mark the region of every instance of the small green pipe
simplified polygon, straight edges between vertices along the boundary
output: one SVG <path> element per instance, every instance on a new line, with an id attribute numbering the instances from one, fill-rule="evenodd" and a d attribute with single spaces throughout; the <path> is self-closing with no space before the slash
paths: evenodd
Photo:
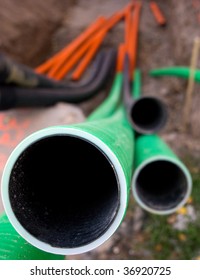
<path id="1" fill-rule="evenodd" d="M 133 76 L 132 91 L 132 95 L 134 98 L 135 99 L 139 98 L 141 95 L 141 71 L 138 69 L 136 69 Z"/>
<path id="2" fill-rule="evenodd" d="M 155 69 L 150 71 L 150 75 L 154 77 L 167 76 L 173 76 L 188 79 L 190 75 L 190 68 L 186 67 L 169 67 L 165 68 Z M 196 82 L 200 82 L 200 70 L 196 70 L 195 73 L 195 80 Z"/>
<path id="3" fill-rule="evenodd" d="M 115 76 L 115 78 L 110 92 L 108 96 L 102 104 L 95 110 L 91 113 L 87 119 L 87 121 L 93 121 L 98 119 L 107 118 L 111 116 L 114 112 L 118 106 L 120 102 L 120 97 L 123 79 L 123 76 L 121 72 L 118 72 Z"/>
<path id="4" fill-rule="evenodd" d="M 186 202 L 191 192 L 192 184 L 191 176 L 188 170 L 181 161 L 161 138 L 155 135 L 143 135 L 137 137 L 135 141 L 135 159 L 134 166 L 135 170 L 132 181 L 132 189 L 134 197 L 141 207 L 150 212 L 156 214 L 169 214 L 174 212 Z"/>
<path id="5" fill-rule="evenodd" d="M 0 216 L 0 260 L 64 260 L 64 256 L 60 255 L 51 254 L 38 249 L 30 244 L 21 237 L 16 231 L 10 223 L 6 215 L 4 214 Z"/>
<path id="6" fill-rule="evenodd" d="M 146 136 L 142 136 L 138 137 L 138 139 L 136 143 L 137 155 L 137 157 L 135 157 L 135 167 L 137 167 L 145 161 L 150 159 L 148 158 L 153 158 L 159 156 L 165 156 L 174 159 L 178 160 L 178 158 L 177 157 L 167 145 L 167 144 L 163 142 L 160 137 L 156 135 L 150 135 Z"/>
<path id="7" fill-rule="evenodd" d="M 132 95 L 132 101 L 127 107 L 128 117 L 131 124 L 133 128 L 137 133 L 142 134 L 152 134 L 158 131 L 163 128 L 167 120 L 167 112 L 166 107 L 162 101 L 152 96 L 141 96 L 141 72 L 138 70 L 136 70 L 133 76 L 133 80 L 130 95 Z"/>

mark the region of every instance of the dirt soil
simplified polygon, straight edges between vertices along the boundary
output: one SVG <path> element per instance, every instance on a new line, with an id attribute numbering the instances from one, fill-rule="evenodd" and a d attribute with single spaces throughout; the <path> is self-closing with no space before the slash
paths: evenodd
<path id="1" fill-rule="evenodd" d="M 148 75 L 150 70 L 159 67 L 178 65 L 189 66 L 194 38 L 199 35 L 200 21 L 199 22 L 200 4 L 194 7 L 193 1 L 175 0 L 156 0 L 167 18 L 167 26 L 159 27 L 156 23 L 149 8 L 148 1 L 142 1 L 143 5 L 140 29 L 138 61 L 138 66 L 142 71 L 142 86 L 143 94 L 157 96 L 165 101 L 169 109 L 169 120 L 166 127 L 160 134 L 182 159 L 189 156 L 199 162 L 200 144 L 200 103 L 199 84 L 195 84 L 190 126 L 187 132 L 182 133 L 182 114 L 187 81 L 176 78 L 153 78 Z M 6 1 L 0 0 L 1 7 L 0 14 L 1 21 L 0 32 L 0 47 L 2 51 L 19 61 L 33 67 L 41 63 L 48 57 L 63 47 L 74 38 L 91 22 L 99 15 L 109 16 L 130 1 L 100 0 L 62 0 L 58 1 L 52 0 L 44 1 L 34 0 L 18 1 L 10 0 Z M 70 258 L 91 259 L 147 259 L 152 257 L 148 251 L 132 249 L 142 239 L 141 231 L 146 215 L 139 207 L 130 203 L 130 209 L 125 220 L 115 235 L 101 247 L 88 253 Z M 116 46 L 123 41 L 123 26 L 121 22 L 115 29 L 110 32 L 104 43 L 104 47 Z M 86 116 L 105 98 L 106 93 L 102 92 L 90 101 L 81 104 L 76 110 L 81 109 Z M 34 110 L 28 110 L 28 114 L 35 114 Z M 44 125 L 52 125 L 49 117 L 49 123 Z M 17 1 L 21 4 L 16 5 Z M 200 63 L 198 59 L 198 68 Z"/>

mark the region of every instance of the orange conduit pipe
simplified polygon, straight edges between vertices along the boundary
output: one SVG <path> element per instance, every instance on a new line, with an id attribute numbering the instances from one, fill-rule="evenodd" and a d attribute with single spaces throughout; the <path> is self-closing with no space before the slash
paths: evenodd
<path id="1" fill-rule="evenodd" d="M 127 9 L 125 16 L 125 43 L 124 48 L 125 46 L 123 57 L 123 59 L 121 63 L 121 70 L 123 70 L 123 64 L 125 63 L 123 63 L 125 55 L 125 52 L 127 52 L 130 58 L 131 56 L 132 49 L 131 51 L 129 46 L 130 42 L 130 38 L 133 36 L 132 31 L 132 16 L 133 18 L 132 12 L 132 8 L 130 5 Z M 129 64 L 130 70 L 129 68 L 130 76 L 132 75 L 131 72 L 131 63 Z"/>
<path id="2" fill-rule="evenodd" d="M 71 74 L 74 75 L 74 79 L 76 80 L 80 79 L 82 75 L 91 61 L 94 56 L 99 48 L 108 31 L 120 21 L 125 15 L 126 10 L 130 7 L 134 7 L 132 3 L 130 3 L 121 11 L 116 12 L 106 21 L 104 23 L 101 27 L 101 29 L 97 31 L 96 37 L 91 38 L 93 37 L 87 38 L 92 42 L 98 40 L 99 42 L 94 44 L 97 46 L 91 46 L 88 42 L 88 47 L 86 53 L 88 51 L 91 53 L 86 55 L 86 58 L 83 58 L 83 63 L 81 60 L 81 66 L 77 65 L 78 69 L 75 69 L 75 73 Z M 62 69 L 60 68 L 61 73 L 53 75 L 51 72 L 51 77 L 55 77 L 57 79 L 62 79 L 64 76 L 64 71 L 66 75 L 76 63 L 74 59 L 73 61 L 74 62 L 70 64 L 70 67 L 66 66 L 66 68 Z M 98 36 L 102 38 L 97 38 Z M 87 45 L 87 41 L 86 39 L 86 43 Z M 102 33 L 104 34 L 99 34 Z M 73 66 L 71 65 L 74 64 Z"/>
<path id="3" fill-rule="evenodd" d="M 131 71 L 130 70 L 131 76 L 135 68 L 136 64 L 137 56 L 138 38 L 139 28 L 140 16 L 142 5 L 141 3 L 135 3 L 134 7 L 135 7 L 133 16 L 132 17 L 132 21 L 131 26 L 129 29 L 130 34 L 129 39 L 127 52 L 128 52 L 130 59 L 130 65 Z"/>
<path id="4" fill-rule="evenodd" d="M 121 20 L 124 15 L 124 11 L 116 16 L 114 15 L 110 18 L 110 22 L 111 23 L 107 22 L 107 26 L 104 27 L 105 29 L 101 31 L 101 29 L 99 32 L 93 40 L 93 44 L 86 55 L 82 60 L 75 70 L 72 75 L 72 79 L 75 80 L 79 80 L 89 64 L 101 45 L 108 31 L 116 24 Z"/>
<path id="5" fill-rule="evenodd" d="M 131 8 L 135 5 L 133 3 L 129 3 L 122 11 L 118 12 L 115 13 L 110 19 L 106 21 L 107 20 L 103 17 L 98 18 L 92 25 L 87 28 L 83 34 L 82 34 L 69 45 L 44 63 L 36 68 L 36 71 L 40 73 L 46 73 L 48 72 L 49 77 L 57 79 L 62 79 L 57 77 L 61 76 L 59 75 L 57 76 L 58 69 L 59 69 L 66 59 L 70 57 L 77 48 L 79 47 L 86 41 L 97 31 L 103 31 L 100 29 L 106 29 L 105 33 L 106 33 L 119 21 L 125 16 L 126 10 Z M 83 63 L 80 71 L 80 67 L 78 71 L 82 72 L 84 72 L 86 68 L 95 54 L 95 49 L 98 50 L 97 43 L 96 45 L 96 49 L 94 46 L 92 51 L 93 55 L 91 54 L 87 56 L 87 60 L 86 58 Z M 117 20 L 115 17 L 118 13 L 119 17 Z M 57 62 L 61 60 L 61 64 L 59 63 Z"/>
<path id="6" fill-rule="evenodd" d="M 150 3 L 150 7 L 153 15 L 158 24 L 158 25 L 163 26 L 165 26 L 167 21 L 166 20 L 165 16 L 164 15 L 159 7 L 156 2 L 152 1 Z"/>
<path id="7" fill-rule="evenodd" d="M 35 71 L 38 73 L 44 73 L 48 72 L 51 67 L 56 65 L 58 61 L 60 61 L 62 58 L 70 56 L 84 41 L 97 31 L 106 20 L 105 17 L 101 16 L 102 17 L 97 18 L 97 20 L 93 23 L 87 27 L 85 31 L 73 41 L 68 45 L 45 62 L 35 68 Z"/>
<path id="8" fill-rule="evenodd" d="M 79 47 L 86 41 L 93 38 L 89 38 L 97 31 L 101 32 L 101 31 L 106 33 L 100 36 L 102 38 L 96 39 L 100 42 L 94 44 L 97 46 L 92 46 L 92 48 L 88 42 L 88 47 L 84 47 L 85 52 L 89 48 L 90 55 L 89 53 L 86 58 L 83 59 L 83 61 L 76 71 L 74 75 L 74 80 L 79 79 L 91 61 L 97 51 L 107 32 L 119 21 L 124 17 L 127 11 L 134 7 L 134 3 L 129 3 L 123 10 L 114 14 L 111 18 L 106 21 L 105 17 L 100 17 L 92 24 L 76 39 L 63 49 L 48 60 L 36 68 L 36 72 L 41 73 L 48 73 L 48 76 L 57 80 L 62 79 L 64 74 L 63 75 L 64 70 L 60 70 L 62 74 L 58 74 L 59 70 L 61 66 L 73 53 Z M 76 64 L 77 59 L 73 59 L 71 63 L 69 68 L 66 73 L 72 68 L 71 64 Z M 104 28 L 106 30 L 100 30 Z M 85 53 L 82 50 L 81 53 Z"/>
<path id="9" fill-rule="evenodd" d="M 123 70 L 124 56 L 125 58 L 126 47 L 125 43 L 121 43 L 119 46 L 118 51 L 117 65 L 116 69 L 117 73 L 122 72 Z"/>
<path id="10" fill-rule="evenodd" d="M 96 40 L 102 42 L 108 31 L 121 20 L 124 16 L 124 12 L 117 12 L 107 20 L 100 30 L 92 37 L 87 40 L 84 44 L 70 59 L 67 64 L 64 64 L 62 68 L 59 69 L 57 73 L 54 73 L 54 78 L 58 80 L 62 79 L 72 68 L 80 59 L 85 53 L 94 43 Z"/>
<path id="11" fill-rule="evenodd" d="M 80 79 L 83 74 L 85 71 L 87 67 L 90 63 L 93 57 L 94 57 L 102 43 L 103 40 L 105 36 L 105 33 L 101 33 L 103 34 L 99 34 L 99 38 L 96 39 L 92 46 L 91 46 L 86 54 L 79 64 L 75 70 L 72 74 L 71 79 L 75 81 Z"/>
<path id="12" fill-rule="evenodd" d="M 128 50 L 128 45 L 130 40 L 130 36 L 132 36 L 131 32 L 132 16 L 132 8 L 133 7 L 129 6 L 126 11 L 125 16 L 125 43 Z"/>
<path id="13" fill-rule="evenodd" d="M 81 47 L 77 49 L 75 53 L 71 56 L 69 60 L 68 61 L 67 59 L 68 57 L 63 58 L 63 60 L 58 61 L 57 65 L 49 71 L 48 76 L 55 79 L 56 80 L 61 80 L 72 68 L 81 58 L 87 51 L 90 47 L 91 46 L 93 41 L 91 40 L 87 40 Z M 67 64 L 66 61 L 66 59 L 67 60 Z"/>
<path id="14" fill-rule="evenodd" d="M 74 80 L 79 80 L 83 74 L 89 64 L 99 48 L 104 38 L 109 30 L 105 30 L 104 36 L 103 34 L 100 40 L 99 38 L 98 42 L 97 43 L 96 41 L 89 51 L 88 55 L 87 53 L 86 55 L 77 67 L 73 73 L 71 78 Z M 122 17 L 126 17 L 126 14 L 133 9 L 134 5 L 133 3 L 130 3 L 122 10 L 121 15 Z M 113 27 L 118 21 L 117 19 L 116 21 L 109 29 Z M 121 19 L 122 18 L 118 19 L 121 20 Z M 114 15 L 113 16 L 114 18 Z M 114 20 L 115 22 L 115 19 Z"/>

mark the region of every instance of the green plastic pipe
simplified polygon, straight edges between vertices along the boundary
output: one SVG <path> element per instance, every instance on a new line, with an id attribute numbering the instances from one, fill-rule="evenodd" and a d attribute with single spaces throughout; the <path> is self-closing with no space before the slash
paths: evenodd
<path id="1" fill-rule="evenodd" d="M 31 245 L 20 236 L 13 227 L 10 223 L 6 215 L 4 214 L 0 216 L 0 260 L 64 260 L 64 256 L 60 255 L 51 254 L 38 249 Z"/>
<path id="2" fill-rule="evenodd" d="M 0 224 L 1 222 L 1 234 L 0 236 L 2 240 L 1 242 L 0 251 L 3 251 L 0 255 L 0 259 L 45 259 L 48 257 L 54 259 L 63 259 L 63 256 L 47 253 L 36 248 L 31 245 L 24 240 L 15 230 L 10 223 L 6 215 L 4 214 L 1 219 Z M 121 90 L 122 80 L 122 74 L 118 73 L 113 84 L 111 91 L 108 97 L 102 104 L 88 119 L 96 119 L 104 117 L 109 117 L 116 109 L 118 105 Z M 15 246 L 13 248 L 13 241 Z M 9 245 L 11 249 L 8 250 Z M 6 243 L 4 242 L 6 238 Z M 10 235 L 11 239 L 9 240 Z M 5 246 L 7 246 L 6 248 L 5 250 Z M 23 246 L 23 251 L 22 249 Z"/>
<path id="3" fill-rule="evenodd" d="M 150 71 L 150 75 L 154 77 L 167 76 L 173 76 L 188 79 L 190 75 L 190 68 L 186 67 L 167 67 L 165 68 L 155 69 Z M 200 82 L 200 70 L 196 70 L 195 73 L 195 80 L 196 82 Z"/>
<path id="4" fill-rule="evenodd" d="M 116 230 L 122 221 L 126 212 L 129 194 L 133 165 L 134 146 L 133 131 L 126 118 L 124 108 L 119 106 L 120 92 L 122 81 L 122 74 L 117 74 L 112 90 L 108 98 L 99 109 L 89 117 L 85 123 L 66 126 L 51 127 L 39 131 L 24 139 L 16 148 L 11 155 L 4 170 L 2 178 L 2 196 L 5 209 L 10 221 L 18 233 L 26 240 L 34 246 L 46 252 L 64 255 L 69 255 L 81 253 L 94 249 L 106 241 Z"/>
<path id="5" fill-rule="evenodd" d="M 128 97 L 126 103 L 127 113 L 129 121 L 136 132 L 140 134 L 152 134 L 157 132 L 162 129 L 165 125 L 167 121 L 167 110 L 165 104 L 159 99 L 152 96 L 141 96 L 141 74 L 139 70 L 136 70 L 133 76 L 133 80 L 132 87 L 130 95 L 132 95 L 132 101 Z M 126 92 L 126 96 L 128 95 Z"/>
<path id="6" fill-rule="evenodd" d="M 119 105 L 120 101 L 121 90 L 122 86 L 123 76 L 121 72 L 118 72 L 115 76 L 115 78 L 110 92 L 108 96 L 102 104 L 93 112 L 90 115 L 87 119 L 87 121 L 93 121 L 99 119 L 107 118 L 111 116 L 116 110 L 116 109 Z"/>
<path id="7" fill-rule="evenodd" d="M 137 137 L 135 141 L 135 161 L 134 166 L 135 170 L 132 181 L 132 189 L 134 197 L 141 207 L 150 212 L 156 214 L 164 215 L 165 214 L 171 214 L 184 205 L 190 195 L 192 187 L 192 181 L 191 176 L 187 168 L 168 146 L 165 142 L 155 135 L 143 135 Z"/>
<path id="8" fill-rule="evenodd" d="M 132 91 L 131 90 L 133 98 L 136 99 L 140 97 L 141 97 L 141 71 L 138 69 L 137 68 L 134 72 L 133 76 Z"/>

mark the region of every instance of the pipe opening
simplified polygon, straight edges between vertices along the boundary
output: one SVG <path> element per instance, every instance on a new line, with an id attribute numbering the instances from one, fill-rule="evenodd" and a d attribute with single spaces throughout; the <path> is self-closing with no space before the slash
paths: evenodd
<path id="1" fill-rule="evenodd" d="M 17 219 L 24 228 L 34 237 L 54 247 L 67 248 L 74 248 L 88 244 L 99 238 L 111 225 L 114 220 L 119 208 L 119 195 L 118 180 L 114 169 L 110 162 L 103 152 L 91 143 L 83 139 L 66 135 L 58 135 L 41 139 L 28 147 L 19 157 L 15 163 L 11 173 L 9 184 L 9 195 L 12 209 Z"/>
<path id="2" fill-rule="evenodd" d="M 149 207 L 153 209 L 162 211 L 169 210 L 178 206 L 182 202 L 186 195 L 187 191 L 187 179 L 185 174 L 179 166 L 172 162 L 165 160 L 160 160 L 148 163 L 147 165 L 142 168 L 137 177 L 135 187 L 136 185 L 137 194 L 142 202 Z"/>
<path id="3" fill-rule="evenodd" d="M 161 101 L 156 98 L 152 97 L 142 97 L 140 98 L 134 102 L 130 112 L 131 121 L 136 131 L 140 133 L 151 133 L 155 132 L 159 130 L 165 125 L 167 118 L 167 114 L 166 109 L 164 105 Z"/>

